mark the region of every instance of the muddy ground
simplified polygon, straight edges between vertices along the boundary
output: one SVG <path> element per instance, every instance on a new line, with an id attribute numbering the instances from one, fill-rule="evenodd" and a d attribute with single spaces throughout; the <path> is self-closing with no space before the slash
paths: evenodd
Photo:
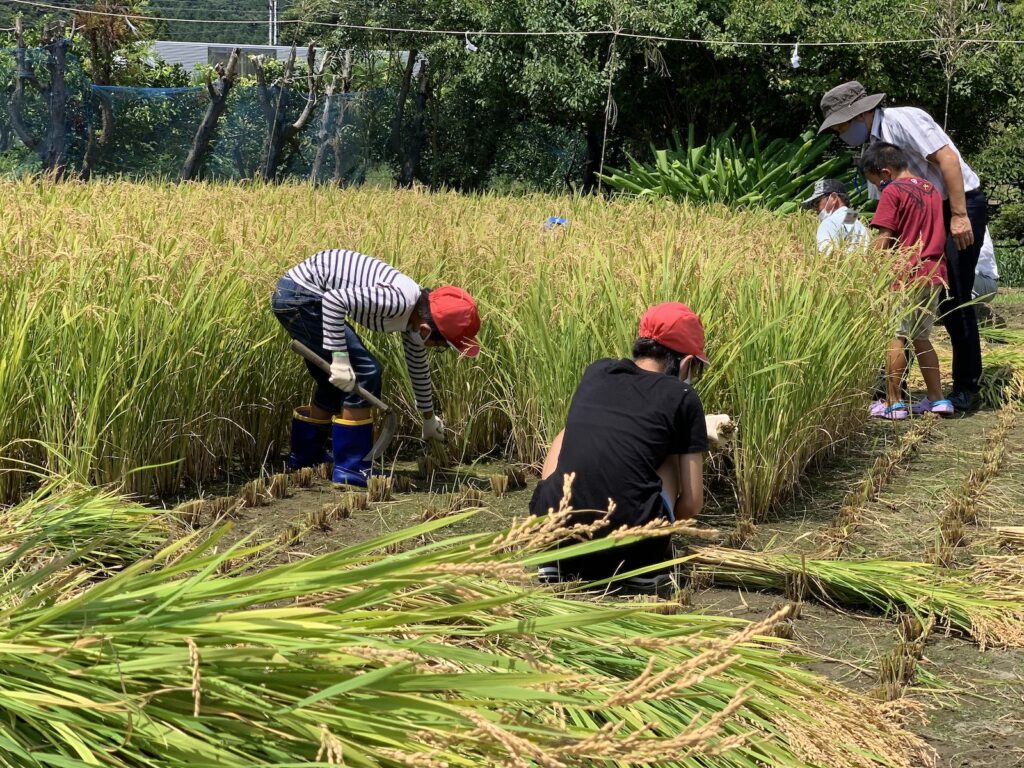
<path id="1" fill-rule="evenodd" d="M 939 754 L 939 765 L 954 768 L 1007 768 L 1024 765 L 1024 651 L 981 650 L 971 640 L 935 632 L 928 638 L 915 684 L 904 694 L 928 707 L 925 721 L 910 726 L 929 741 Z M 860 524 L 849 539 L 848 557 L 886 557 L 917 560 L 926 558 L 938 539 L 938 518 L 949 494 L 980 464 L 987 437 L 1005 415 L 1005 409 L 987 409 L 964 418 L 936 420 L 915 455 L 904 461 L 876 499 L 863 507 Z M 490 475 L 505 473 L 506 466 L 488 463 L 465 466 L 425 479 L 414 462 L 398 463 L 395 473 L 416 487 L 331 524 L 329 530 L 311 529 L 291 545 L 289 557 L 304 557 L 420 522 L 426 506 L 445 507 L 456 485 L 482 488 L 485 510 L 449 531 L 501 530 L 513 516 L 524 514 L 534 481 L 499 498 L 490 492 Z M 822 534 L 835 517 L 844 498 L 874 462 L 920 420 L 894 424 L 869 424 L 833 458 L 814 470 L 786 503 L 758 527 L 748 546 L 809 553 L 820 551 Z M 898 642 L 895 623 L 878 615 L 808 603 L 794 625 L 794 641 L 811 658 L 810 667 L 859 691 L 877 694 L 879 660 Z M 953 555 L 958 563 L 967 564 L 976 556 L 997 551 L 993 525 L 1024 525 L 1024 413 L 1006 433 L 1003 467 L 979 497 L 979 520 Z M 341 499 L 347 491 L 319 481 L 310 489 L 296 489 L 290 498 L 274 500 L 266 506 L 243 510 L 236 515 L 236 534 L 279 535 L 289 524 L 305 528 L 309 513 Z M 699 590 L 693 599 L 693 609 L 746 618 L 760 618 L 785 601 L 781 595 L 712 587 Z M 727 531 L 735 524 L 735 510 L 725 488 L 714 486 L 701 523 Z M 1024 329 L 1024 295 L 1024 291 L 1000 296 L 995 310 L 1009 328 Z"/>

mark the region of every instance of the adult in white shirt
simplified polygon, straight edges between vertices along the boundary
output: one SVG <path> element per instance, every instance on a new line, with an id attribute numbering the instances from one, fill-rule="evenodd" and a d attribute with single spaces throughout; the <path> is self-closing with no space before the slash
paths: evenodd
<path id="1" fill-rule="evenodd" d="M 952 242 L 947 248 L 950 299 L 942 305 L 943 322 L 950 337 L 953 353 L 953 390 L 948 396 L 957 411 L 964 412 L 976 408 L 982 368 L 980 338 L 975 307 L 971 304 L 976 267 L 987 221 L 987 202 L 977 175 L 964 160 L 948 135 L 925 111 L 910 107 L 890 108 L 881 106 L 886 94 L 869 94 L 858 81 L 850 81 L 830 90 L 820 101 L 824 119 L 818 133 L 831 130 L 853 148 L 870 142 L 885 141 L 900 147 L 909 156 L 911 173 L 932 182 L 943 194 L 946 227 Z M 871 188 L 871 196 L 877 198 L 879 190 Z"/>
<path id="2" fill-rule="evenodd" d="M 820 222 L 817 232 L 817 244 L 819 252 L 825 253 L 836 250 L 850 253 L 867 247 L 869 240 L 868 230 L 858 218 L 856 210 L 850 208 L 846 185 L 838 179 L 822 179 L 816 182 L 811 195 L 801 203 L 804 209 L 812 209 L 816 211 Z"/>
<path id="3" fill-rule="evenodd" d="M 974 298 L 986 303 L 990 303 L 998 291 L 998 282 L 1000 278 L 995 258 L 993 241 L 989 232 L 986 228 L 976 270 L 974 286 Z"/>

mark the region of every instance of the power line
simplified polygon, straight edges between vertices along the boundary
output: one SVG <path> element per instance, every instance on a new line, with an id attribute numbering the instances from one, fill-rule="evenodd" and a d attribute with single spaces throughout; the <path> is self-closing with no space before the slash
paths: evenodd
<path id="1" fill-rule="evenodd" d="M 838 47 L 919 44 L 943 42 L 986 45 L 995 44 L 1024 45 L 1024 40 L 1002 39 L 965 39 L 945 37 L 875 40 L 811 41 L 757 41 L 706 39 L 655 35 L 609 29 L 565 30 L 466 30 L 377 26 L 294 19 L 277 21 L 277 25 L 310 26 L 361 31 L 399 33 L 445 36 L 506 37 L 537 37 L 616 36 L 655 42 L 665 42 L 730 47 L 790 47 L 796 42 L 805 47 Z M 198 24 L 235 25 L 272 24 L 268 18 L 254 19 L 230 19 L 224 20 L 159 17 L 130 13 L 117 13 L 43 2 L 36 0 L 8 0 L 16 4 L 46 9 L 151 22 L 169 22 Z"/>

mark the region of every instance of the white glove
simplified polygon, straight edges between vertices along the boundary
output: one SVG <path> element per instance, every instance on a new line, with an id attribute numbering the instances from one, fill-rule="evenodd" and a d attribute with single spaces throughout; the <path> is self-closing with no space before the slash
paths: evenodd
<path id="1" fill-rule="evenodd" d="M 347 353 L 335 353 L 330 368 L 330 375 L 329 380 L 332 385 L 345 392 L 354 392 L 357 382 L 355 373 L 350 363 Z"/>
<path id="2" fill-rule="evenodd" d="M 717 450 L 725 449 L 735 434 L 735 426 L 730 415 L 724 414 L 711 414 L 705 416 L 706 428 L 707 436 L 710 447 Z"/>
<path id="3" fill-rule="evenodd" d="M 422 430 L 422 435 L 424 440 L 433 440 L 441 442 L 445 442 L 444 425 L 441 419 L 436 416 L 432 416 L 424 420 Z"/>

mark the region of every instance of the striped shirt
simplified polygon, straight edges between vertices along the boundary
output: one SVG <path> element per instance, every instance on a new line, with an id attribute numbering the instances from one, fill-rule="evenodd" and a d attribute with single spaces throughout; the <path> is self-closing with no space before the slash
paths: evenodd
<path id="1" fill-rule="evenodd" d="M 416 282 L 381 260 L 350 250 L 331 249 L 319 252 L 289 270 L 285 275 L 302 287 L 321 297 L 323 310 L 323 346 L 326 351 L 346 351 L 345 324 L 353 321 L 373 331 L 401 332 L 407 365 L 417 406 L 420 411 L 433 411 L 432 391 L 425 345 L 419 333 L 408 329 L 409 319 L 423 290 Z"/>

